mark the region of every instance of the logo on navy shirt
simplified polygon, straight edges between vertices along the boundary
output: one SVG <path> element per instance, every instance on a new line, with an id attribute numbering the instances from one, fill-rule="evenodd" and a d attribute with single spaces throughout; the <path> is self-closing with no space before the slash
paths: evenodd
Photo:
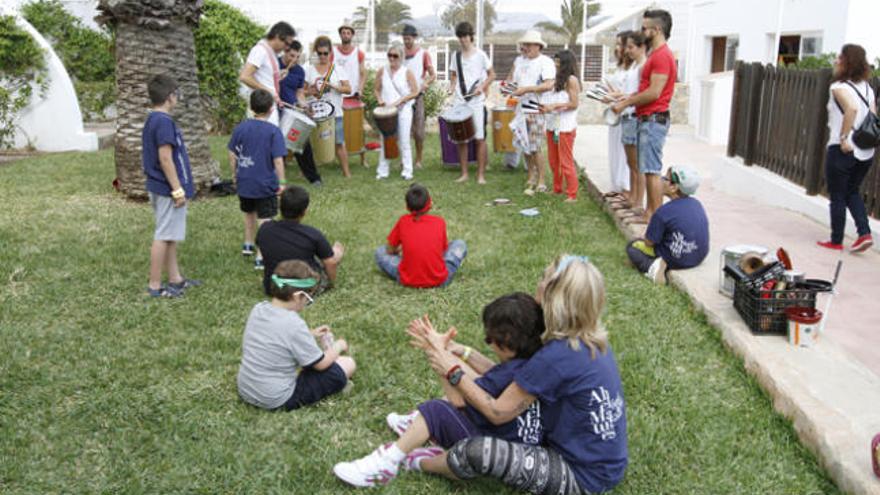
<path id="1" fill-rule="evenodd" d="M 601 386 L 591 391 L 590 407 L 595 409 L 590 410 L 590 425 L 594 434 L 600 436 L 603 441 L 614 440 L 617 436 L 616 425 L 623 415 L 624 406 L 624 402 L 622 397 L 619 393 L 612 399 L 608 390 Z"/>

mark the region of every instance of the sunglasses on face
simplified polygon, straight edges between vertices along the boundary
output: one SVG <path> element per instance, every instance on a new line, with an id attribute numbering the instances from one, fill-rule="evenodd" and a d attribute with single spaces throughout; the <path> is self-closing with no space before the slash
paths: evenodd
<path id="1" fill-rule="evenodd" d="M 394 53 L 390 53 L 386 56 L 390 59 L 398 59 L 399 57 L 399 55 Z"/>
<path id="2" fill-rule="evenodd" d="M 318 56 L 329 56 L 330 51 L 318 51 L 316 52 Z"/>

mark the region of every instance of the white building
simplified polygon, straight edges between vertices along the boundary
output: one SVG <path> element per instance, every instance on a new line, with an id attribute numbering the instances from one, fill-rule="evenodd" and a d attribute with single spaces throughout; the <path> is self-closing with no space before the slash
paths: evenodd
<path id="1" fill-rule="evenodd" d="M 794 62 L 806 56 L 838 52 L 844 43 L 856 43 L 864 46 L 872 63 L 880 54 L 880 37 L 876 33 L 876 23 L 880 15 L 880 0 L 698 0 L 691 3 L 692 30 L 689 41 L 688 75 L 686 80 L 690 87 L 690 121 L 701 138 L 715 144 L 725 144 L 727 140 L 732 92 L 732 70 L 735 60 L 772 64 L 782 61 L 786 63 Z"/>

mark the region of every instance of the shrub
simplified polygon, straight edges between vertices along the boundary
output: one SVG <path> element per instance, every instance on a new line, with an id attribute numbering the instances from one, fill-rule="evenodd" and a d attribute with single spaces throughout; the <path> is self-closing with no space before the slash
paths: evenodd
<path id="1" fill-rule="evenodd" d="M 218 0 L 206 0 L 204 8 L 204 13 L 198 27 L 194 32 L 196 51 L 196 60 L 201 94 L 206 100 L 212 128 L 219 132 L 228 132 L 245 117 L 246 103 L 239 95 L 239 86 L 238 75 L 250 49 L 266 33 L 266 28 L 254 22 L 240 11 Z"/>
<path id="2" fill-rule="evenodd" d="M 794 63 L 786 65 L 787 67 L 804 70 L 829 69 L 832 68 L 833 62 L 836 57 L 835 53 L 826 53 L 818 56 L 807 56 Z"/>
<path id="3" fill-rule="evenodd" d="M 44 91 L 46 82 L 46 65 L 43 51 L 32 37 L 23 29 L 17 25 L 14 16 L 0 16 L 0 148 L 10 147 L 13 143 L 20 111 L 29 104 L 36 88 Z"/>

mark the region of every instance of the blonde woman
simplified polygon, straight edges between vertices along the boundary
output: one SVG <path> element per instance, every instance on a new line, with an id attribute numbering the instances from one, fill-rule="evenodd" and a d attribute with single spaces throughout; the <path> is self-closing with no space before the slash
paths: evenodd
<path id="1" fill-rule="evenodd" d="M 546 447 L 511 442 L 482 435 L 462 440 L 436 459 L 445 459 L 447 471 L 440 473 L 454 479 L 470 479 L 480 475 L 495 477 L 514 489 L 535 494 L 576 494 L 605 492 L 621 482 L 628 462 L 626 416 L 621 381 L 616 362 L 600 318 L 605 302 L 604 280 L 600 272 L 586 257 L 563 255 L 547 267 L 537 289 L 536 299 L 543 302 L 545 329 L 542 339 L 545 344 L 514 375 L 512 383 L 495 399 L 475 384 L 475 374 L 467 365 L 471 360 L 483 359 L 474 352 L 460 358 L 450 350 L 456 345 L 450 339 L 451 332 L 444 335 L 438 334 L 427 319 L 418 320 L 410 326 L 409 332 L 425 350 L 433 369 L 447 380 L 449 385 L 493 424 L 502 424 L 516 417 L 539 400 Z"/>
<path id="2" fill-rule="evenodd" d="M 374 94 L 379 106 L 392 106 L 398 109 L 397 118 L 398 122 L 397 129 L 398 141 L 401 153 L 402 171 L 402 179 L 407 180 L 413 180 L 413 172 L 412 146 L 409 138 L 413 119 L 413 101 L 419 96 L 419 88 L 414 73 L 404 65 L 404 49 L 401 43 L 393 43 L 389 48 L 387 54 L 388 64 L 378 69 L 375 78 Z M 380 140 L 382 145 L 376 179 L 386 179 L 389 174 L 389 161 L 385 157 L 384 140 Z"/>

